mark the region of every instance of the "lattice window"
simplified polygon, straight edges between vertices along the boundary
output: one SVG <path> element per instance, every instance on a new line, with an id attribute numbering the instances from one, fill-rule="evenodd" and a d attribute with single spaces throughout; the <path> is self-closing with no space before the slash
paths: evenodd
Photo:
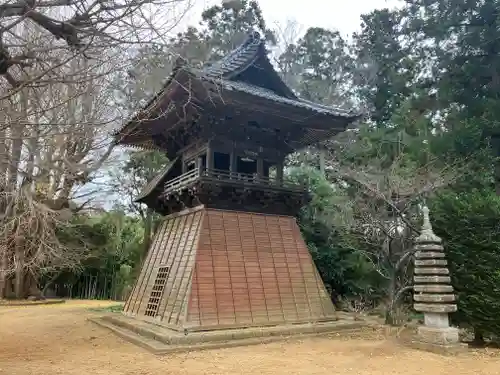
<path id="1" fill-rule="evenodd" d="M 159 267 L 155 281 L 152 290 L 151 294 L 149 298 L 145 312 L 145 315 L 151 317 L 156 317 L 157 315 L 161 300 L 167 280 L 168 275 L 169 271 L 169 267 Z"/>

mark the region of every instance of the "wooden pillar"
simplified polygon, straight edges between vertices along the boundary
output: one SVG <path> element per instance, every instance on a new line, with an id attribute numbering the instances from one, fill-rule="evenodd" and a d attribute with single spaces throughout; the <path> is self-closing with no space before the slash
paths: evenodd
<path id="1" fill-rule="evenodd" d="M 202 156 L 198 156 L 196 163 L 196 168 L 198 169 L 198 173 L 201 175 L 203 172 L 205 166 L 203 164 L 203 160 Z"/>
<path id="2" fill-rule="evenodd" d="M 230 166 L 229 171 L 230 169 L 230 174 L 231 178 L 236 178 L 237 176 L 237 156 L 234 149 L 232 149 L 232 150 L 230 153 Z"/>
<path id="3" fill-rule="evenodd" d="M 261 182 L 264 175 L 264 161 L 263 159 L 259 157 L 256 161 L 257 165 L 257 180 Z"/>
<path id="4" fill-rule="evenodd" d="M 212 170 L 214 167 L 214 152 L 210 140 L 207 145 L 206 160 L 206 168 L 210 170 Z"/>
<path id="5" fill-rule="evenodd" d="M 283 175 L 284 165 L 283 161 L 280 161 L 276 166 L 276 174 L 277 184 L 280 186 L 282 186 L 283 182 Z"/>
<path id="6" fill-rule="evenodd" d="M 187 163 L 185 159 L 183 157 L 182 162 L 182 174 L 186 173 L 187 171 Z"/>

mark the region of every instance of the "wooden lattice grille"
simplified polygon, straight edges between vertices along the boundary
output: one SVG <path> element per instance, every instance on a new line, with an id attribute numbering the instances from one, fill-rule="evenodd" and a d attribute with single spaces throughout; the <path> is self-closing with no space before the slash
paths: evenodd
<path id="1" fill-rule="evenodd" d="M 145 312 L 145 315 L 151 317 L 156 317 L 157 315 L 161 300 L 167 280 L 169 269 L 169 267 L 160 267 L 157 274 L 147 305 Z"/>

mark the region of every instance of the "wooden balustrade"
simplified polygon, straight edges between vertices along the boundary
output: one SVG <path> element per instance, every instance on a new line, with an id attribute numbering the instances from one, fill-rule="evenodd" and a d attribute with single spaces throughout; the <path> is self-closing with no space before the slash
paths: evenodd
<path id="1" fill-rule="evenodd" d="M 164 192 L 167 193 L 181 189 L 200 179 L 209 180 L 215 180 L 226 181 L 230 184 L 240 184 L 258 189 L 260 188 L 298 191 L 302 191 L 306 188 L 301 184 L 288 181 L 280 181 L 280 179 L 273 177 L 258 176 L 257 174 L 248 174 L 216 169 L 194 169 L 175 178 L 166 182 L 164 188 Z"/>

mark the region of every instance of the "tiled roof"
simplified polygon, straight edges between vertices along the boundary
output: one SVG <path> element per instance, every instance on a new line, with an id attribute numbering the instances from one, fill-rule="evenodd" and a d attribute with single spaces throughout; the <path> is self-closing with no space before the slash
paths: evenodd
<path id="1" fill-rule="evenodd" d="M 208 64 L 202 68 L 203 74 L 209 77 L 226 78 L 230 78 L 243 70 L 252 64 L 258 56 L 259 51 L 263 46 L 263 42 L 258 32 L 252 32 L 247 38 L 242 45 L 232 51 L 222 59 L 212 64 Z"/>
<path id="2" fill-rule="evenodd" d="M 270 78 L 282 83 L 281 91 L 286 93 L 286 97 L 278 94 L 270 89 L 239 80 L 237 75 L 250 67 L 260 58 L 260 62 L 264 61 L 264 64 L 272 70 L 272 65 L 268 59 L 264 41 L 257 32 L 252 32 L 247 38 L 243 44 L 231 52 L 221 60 L 206 66 L 198 70 L 192 69 L 184 65 L 178 64 L 166 81 L 164 88 L 168 87 L 177 73 L 183 70 L 192 74 L 198 78 L 215 84 L 228 91 L 234 90 L 258 97 L 281 104 L 290 105 L 317 113 L 329 116 L 343 117 L 350 122 L 359 117 L 355 112 L 338 108 L 318 104 L 298 98 L 286 85 L 279 77 L 273 69 Z M 133 120 L 114 133 L 118 143 L 123 136 L 119 136 L 129 127 L 132 129 L 137 127 Z M 160 98 L 164 89 L 145 106 L 147 108 Z"/>
<path id="3" fill-rule="evenodd" d="M 166 179 L 168 174 L 179 158 L 175 158 L 165 166 L 165 168 L 155 177 L 150 181 L 146 185 L 135 199 L 136 202 L 140 202 L 149 196 L 155 189 L 159 185 Z"/>
<path id="4" fill-rule="evenodd" d="M 233 81 L 222 79 L 212 79 L 209 80 L 220 85 L 227 90 L 235 90 L 256 96 L 279 103 L 286 104 L 305 109 L 314 111 L 318 113 L 342 117 L 358 117 L 354 112 L 334 107 L 327 106 L 300 99 L 289 99 L 276 94 L 270 90 L 243 82 L 237 81 Z"/>
<path id="5" fill-rule="evenodd" d="M 267 53 L 265 49 L 265 42 L 261 37 L 259 33 L 254 31 L 247 38 L 242 45 L 231 52 L 221 60 L 205 67 L 196 73 L 200 78 L 204 78 L 221 85 L 228 90 L 236 90 L 277 102 L 315 111 L 324 114 L 338 116 L 355 117 L 354 113 L 350 111 L 323 105 L 300 99 L 293 93 L 288 98 L 277 94 L 268 89 L 245 82 L 234 79 L 237 74 L 248 68 L 258 59 L 261 53 L 267 60 Z"/>

